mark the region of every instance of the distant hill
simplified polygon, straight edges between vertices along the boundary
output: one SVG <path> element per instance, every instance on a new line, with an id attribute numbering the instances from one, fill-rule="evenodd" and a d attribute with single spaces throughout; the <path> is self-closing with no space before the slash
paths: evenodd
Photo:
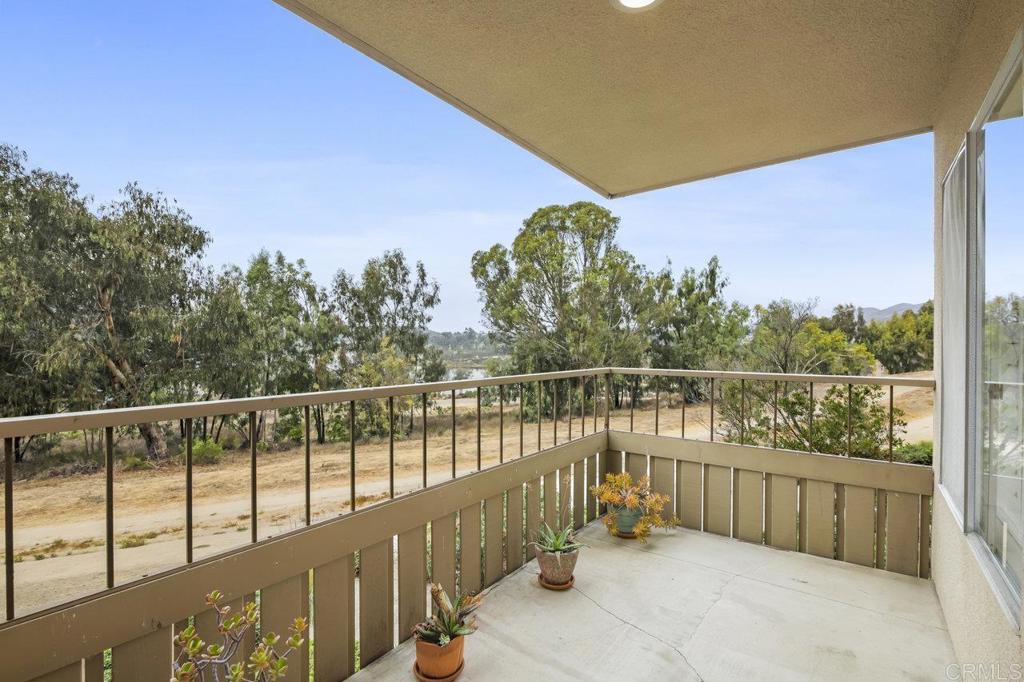
<path id="1" fill-rule="evenodd" d="M 899 303 L 889 307 L 882 309 L 870 307 L 864 307 L 860 308 L 866 322 L 879 321 L 887 321 L 895 315 L 901 314 L 909 310 L 917 313 L 924 304 Z"/>

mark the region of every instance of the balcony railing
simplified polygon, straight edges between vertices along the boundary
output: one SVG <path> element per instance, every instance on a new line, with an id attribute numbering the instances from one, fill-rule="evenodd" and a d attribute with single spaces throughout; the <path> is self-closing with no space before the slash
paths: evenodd
<path id="1" fill-rule="evenodd" d="M 823 376 L 617 368 L 585 370 L 16 418 L 0 420 L 0 435 L 5 445 L 4 505 L 6 623 L 0 625 L 0 650 L 26 653 L 5 660 L 0 680 L 102 680 L 105 652 L 109 652 L 114 681 L 168 679 L 172 631 L 192 618 L 208 642 L 216 626 L 202 596 L 215 587 L 236 604 L 259 593 L 262 630 L 283 632 L 293 616 L 313 614 L 314 680 L 339 680 L 353 673 L 357 661 L 367 664 L 409 637 L 412 626 L 426 615 L 425 586 L 429 577 L 454 593 L 477 592 L 528 561 L 527 543 L 542 520 L 554 525 L 564 513 L 578 528 L 602 513 L 588 491 L 605 473 L 624 470 L 651 477 L 652 486 L 672 499 L 668 509 L 685 527 L 921 577 L 929 575 L 931 468 L 835 454 L 806 453 L 749 445 L 742 430 L 728 442 L 715 441 L 715 385 L 739 384 L 739 410 L 747 409 L 747 388 L 754 384 L 771 386 L 773 394 L 807 388 L 813 406 L 815 386 L 875 385 L 888 388 L 889 453 L 892 445 L 894 387 L 934 389 L 932 380 L 900 377 Z M 14 439 L 88 429 L 103 429 L 105 590 L 35 612 L 20 606 L 15 578 L 17 513 L 14 473 Z M 115 567 L 114 430 L 143 423 L 172 422 L 183 424 L 185 549 L 178 565 L 140 579 L 120 581 Z M 194 420 L 234 414 L 248 414 L 249 544 L 200 558 L 194 541 Z M 301 409 L 304 457 L 304 527 L 262 538 L 257 413 Z M 327 404 L 347 409 L 349 458 L 348 513 L 315 523 L 311 492 L 311 410 Z M 387 491 L 382 502 L 360 508 L 356 492 L 360 443 L 354 435 L 358 403 L 383 400 L 387 406 Z M 396 488 L 396 399 L 419 408 L 422 421 L 421 474 L 416 491 Z M 670 386 L 683 380 L 706 383 L 710 425 L 705 441 L 687 437 L 686 399 L 679 401 L 680 429 L 669 434 L 662 426 Z M 451 419 L 451 469 L 448 482 L 429 481 L 430 449 L 440 442 L 429 434 L 428 405 L 435 406 L 435 419 Z M 457 476 L 459 418 L 456 402 L 475 399 L 475 471 Z M 635 433 L 636 390 L 614 407 L 614 394 L 627 393 L 639 378 L 654 379 L 654 433 Z M 485 452 L 482 436 L 483 396 L 498 400 L 498 452 Z M 297 655 L 288 679 L 308 679 L 309 655 Z M 436 408 L 450 401 L 450 416 Z"/>

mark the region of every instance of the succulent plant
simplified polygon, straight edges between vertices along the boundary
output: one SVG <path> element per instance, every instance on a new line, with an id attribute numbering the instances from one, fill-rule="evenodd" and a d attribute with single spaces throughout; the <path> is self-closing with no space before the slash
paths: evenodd
<path id="1" fill-rule="evenodd" d="M 669 500 L 668 495 L 652 492 L 648 475 L 642 476 L 635 484 L 629 472 L 618 473 L 607 473 L 605 482 L 600 485 L 591 487 L 591 492 L 599 501 L 616 509 L 639 510 L 641 515 L 634 528 L 634 534 L 642 542 L 646 541 L 652 527 L 669 528 L 679 523 L 675 517 L 666 518 L 661 514 Z M 616 531 L 617 514 L 609 513 L 602 518 L 610 534 L 614 535 Z"/>
<path id="2" fill-rule="evenodd" d="M 208 644 L 198 636 L 193 624 L 176 633 L 174 644 L 177 651 L 172 667 L 171 682 L 274 682 L 284 679 L 287 672 L 287 657 L 303 644 L 303 634 L 308 626 L 306 618 L 296 618 L 289 627 L 290 636 L 285 643 L 288 647 L 280 654 L 276 648 L 282 638 L 272 632 L 266 633 L 245 662 L 237 661 L 232 663 L 247 633 L 260 619 L 255 602 L 246 603 L 242 611 L 232 615 L 230 606 L 220 604 L 222 595 L 218 590 L 206 595 L 206 604 L 217 612 L 217 629 L 224 641 L 220 644 Z"/>
<path id="3" fill-rule="evenodd" d="M 537 529 L 536 540 L 530 543 L 544 552 L 561 554 L 574 552 L 586 546 L 586 545 L 577 541 L 575 530 L 571 524 L 561 528 L 553 529 L 545 522 Z"/>
<path id="4" fill-rule="evenodd" d="M 413 634 L 417 639 L 443 647 L 457 637 L 471 634 L 476 631 L 475 616 L 470 615 L 482 604 L 482 595 L 463 595 L 453 604 L 441 584 L 432 583 L 430 587 L 432 599 L 436 608 L 432 616 L 427 620 L 413 627 Z"/>

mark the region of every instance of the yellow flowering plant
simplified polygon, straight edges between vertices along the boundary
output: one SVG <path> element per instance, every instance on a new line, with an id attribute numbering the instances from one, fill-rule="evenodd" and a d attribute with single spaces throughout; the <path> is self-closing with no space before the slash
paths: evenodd
<path id="1" fill-rule="evenodd" d="M 619 533 L 618 520 L 619 512 L 639 512 L 639 517 L 633 526 L 631 534 L 644 543 L 650 534 L 651 529 L 657 527 L 666 529 L 678 523 L 674 517 L 667 518 L 662 514 L 669 501 L 669 496 L 651 491 L 649 476 L 642 476 L 635 484 L 629 472 L 607 474 L 603 484 L 591 487 L 591 493 L 602 503 L 609 505 L 611 509 L 602 519 L 610 534 L 615 535 Z"/>

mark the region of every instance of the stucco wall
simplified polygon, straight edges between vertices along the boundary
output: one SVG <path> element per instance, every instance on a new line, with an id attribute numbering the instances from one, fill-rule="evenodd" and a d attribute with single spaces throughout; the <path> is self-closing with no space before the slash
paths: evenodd
<path id="1" fill-rule="evenodd" d="M 942 494 L 937 491 L 934 497 L 932 562 L 933 576 L 959 662 L 987 664 L 996 662 L 1007 665 L 1024 663 L 1024 652 L 1019 631 L 1000 605 L 982 567 Z M 1024 25 L 1024 0 L 978 0 L 961 38 L 935 119 L 935 290 L 937 299 L 941 296 L 941 273 L 942 223 L 941 181 L 992 83 L 1017 31 Z M 964 458 L 963 452 L 947 452 L 937 440 L 938 470 L 944 457 Z M 938 401 L 942 396 L 941 363 L 935 362 L 939 390 Z M 936 300 L 936 326 L 942 325 L 939 300 Z M 939 334 L 935 333 L 937 359 L 942 351 Z M 936 416 L 941 413 L 937 403 Z M 934 433 L 940 433 L 937 424 Z"/>

